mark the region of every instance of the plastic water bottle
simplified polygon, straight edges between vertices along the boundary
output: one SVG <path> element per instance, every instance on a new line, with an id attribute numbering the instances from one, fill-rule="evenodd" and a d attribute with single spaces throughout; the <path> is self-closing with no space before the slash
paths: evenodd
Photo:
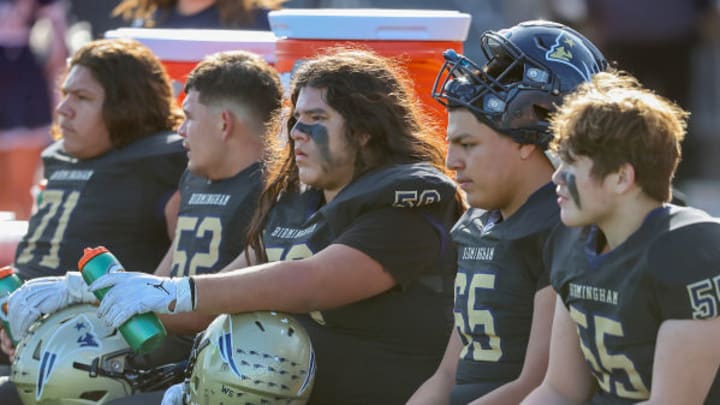
<path id="1" fill-rule="evenodd" d="M 150 312 L 133 316 L 119 327 L 120 332 L 130 347 L 137 353 L 144 354 L 152 351 L 159 346 L 167 335 L 166 331 L 156 314 Z M 89 285 L 97 279 L 110 272 L 125 271 L 115 256 L 102 246 L 94 248 L 85 248 L 83 256 L 77 264 L 85 282 Z M 98 299 L 102 300 L 109 288 L 104 288 L 93 292 Z"/>
<path id="2" fill-rule="evenodd" d="M 2 319 L 3 327 L 15 346 L 18 342 L 13 338 L 7 318 L 8 311 L 6 298 L 15 290 L 21 286 L 23 282 L 14 272 L 13 268 L 9 265 L 4 267 L 0 268 L 0 299 L 3 299 L 2 307 L 0 309 L 3 313 Z"/>

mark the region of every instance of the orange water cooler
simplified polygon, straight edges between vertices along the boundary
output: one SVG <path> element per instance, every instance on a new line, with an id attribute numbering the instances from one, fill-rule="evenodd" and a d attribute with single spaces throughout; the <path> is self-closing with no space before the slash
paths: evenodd
<path id="1" fill-rule="evenodd" d="M 185 80 L 190 72 L 205 56 L 218 52 L 232 50 L 244 50 L 258 54 L 271 64 L 275 63 L 275 48 L 277 39 L 271 31 L 228 30 L 186 29 L 167 29 L 121 28 L 105 32 L 105 38 L 132 38 L 144 44 L 163 62 L 173 83 L 175 93 L 181 100 Z"/>
<path id="2" fill-rule="evenodd" d="M 446 125 L 446 112 L 444 107 L 431 98 L 431 92 L 435 77 L 443 63 L 442 52 L 451 47 L 461 53 L 470 25 L 471 15 L 454 11 L 425 10 L 361 9 L 286 9 L 270 12 L 269 19 L 272 31 L 278 38 L 276 46 L 276 67 L 283 78 L 283 83 L 288 89 L 293 70 L 305 59 L 309 58 L 332 46 L 357 44 L 373 50 L 381 55 L 399 60 L 411 76 L 417 93 L 429 111 L 435 115 L 442 126 Z"/>

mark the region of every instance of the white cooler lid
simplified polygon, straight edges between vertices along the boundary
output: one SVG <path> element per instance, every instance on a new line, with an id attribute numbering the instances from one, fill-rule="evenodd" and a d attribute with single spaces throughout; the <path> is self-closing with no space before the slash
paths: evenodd
<path id="1" fill-rule="evenodd" d="M 468 14 L 449 10 L 378 9 L 327 9 L 286 9 L 271 11 L 269 15 L 270 27 L 277 37 L 294 39 L 363 40 L 400 40 L 423 41 L 466 41 L 472 17 Z"/>
<path id="2" fill-rule="evenodd" d="M 276 60 L 275 53 L 275 44 L 277 39 L 271 31 L 230 30 L 184 29 L 134 28 L 120 28 L 105 32 L 105 38 L 130 38 L 138 40 L 152 50 L 157 57 L 164 61 L 181 61 L 198 62 L 208 55 L 213 53 L 230 50 L 244 50 L 261 55 L 267 61 L 273 64 Z"/>

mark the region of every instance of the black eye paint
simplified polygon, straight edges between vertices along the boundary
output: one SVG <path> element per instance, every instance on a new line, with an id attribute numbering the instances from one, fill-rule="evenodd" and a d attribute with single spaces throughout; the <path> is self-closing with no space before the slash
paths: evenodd
<path id="1" fill-rule="evenodd" d="M 579 193 L 576 182 L 576 178 L 573 174 L 566 172 L 561 172 L 560 174 L 564 181 L 573 200 L 579 209 L 581 209 L 581 203 Z"/>
<path id="2" fill-rule="evenodd" d="M 315 124 L 309 125 L 298 121 L 295 125 L 293 129 L 308 135 L 318 146 L 320 150 L 321 156 L 327 165 L 331 165 L 332 159 L 329 147 L 329 135 L 326 127 L 320 124 Z M 327 171 L 328 167 L 323 167 Z"/>

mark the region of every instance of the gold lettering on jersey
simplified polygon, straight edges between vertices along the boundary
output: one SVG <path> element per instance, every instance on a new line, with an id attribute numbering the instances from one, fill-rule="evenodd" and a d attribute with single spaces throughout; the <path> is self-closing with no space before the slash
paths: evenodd
<path id="1" fill-rule="evenodd" d="M 316 228 L 316 223 L 311 226 L 303 229 L 297 228 L 277 227 L 272 231 L 271 236 L 276 238 L 287 239 L 294 239 L 302 237 L 313 232 Z"/>
<path id="2" fill-rule="evenodd" d="M 467 247 L 463 247 L 461 260 L 489 261 L 492 261 L 494 256 L 494 247 L 469 247 L 465 246 Z"/>
<path id="3" fill-rule="evenodd" d="M 613 290 L 593 286 L 570 283 L 569 287 L 569 296 L 574 298 L 593 301 L 615 305 L 618 303 L 618 292 Z"/>
<path id="4" fill-rule="evenodd" d="M 224 194 L 214 194 L 198 193 L 194 193 L 191 195 L 188 205 L 202 205 L 225 206 L 229 201 L 232 195 Z"/>
<path id="5" fill-rule="evenodd" d="M 66 181 L 85 181 L 89 180 L 92 176 L 94 172 L 93 170 L 58 170 L 50 176 L 49 180 Z"/>

